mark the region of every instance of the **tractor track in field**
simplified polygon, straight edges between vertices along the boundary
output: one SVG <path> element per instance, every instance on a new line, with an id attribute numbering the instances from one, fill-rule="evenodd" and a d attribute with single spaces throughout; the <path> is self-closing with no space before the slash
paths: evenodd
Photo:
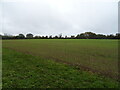
<path id="1" fill-rule="evenodd" d="M 51 59 L 52 59 L 57 62 L 66 64 L 74 67 L 79 70 L 82 70 L 90 72 L 95 73 L 99 75 L 102 75 L 103 76 L 112 78 L 118 81 L 119 81 L 118 78 L 117 74 L 116 76 L 112 74 L 112 72 L 111 71 L 107 71 L 97 70 L 83 65 L 79 64 L 75 64 L 65 61 L 55 58 L 51 57 L 48 58 Z"/>
<path id="2" fill-rule="evenodd" d="M 85 66 L 80 64 L 74 63 L 74 64 L 63 60 L 57 59 L 59 58 L 49 57 L 45 57 L 45 59 L 50 59 L 51 61 L 51 59 L 57 62 L 69 65 L 73 67 L 78 70 L 82 70 L 90 72 L 103 76 L 115 79 L 115 80 L 119 81 L 119 76 L 118 78 L 119 75 L 120 74 L 116 75 L 111 74 L 114 72 L 108 71 L 97 70 L 90 67 Z M 24 51 L 24 52 L 18 49 L 11 48 L 7 47 L 3 47 L 6 48 L 10 49 L 23 53 L 28 54 L 34 56 L 38 56 L 40 55 L 36 55 L 28 51 Z"/>

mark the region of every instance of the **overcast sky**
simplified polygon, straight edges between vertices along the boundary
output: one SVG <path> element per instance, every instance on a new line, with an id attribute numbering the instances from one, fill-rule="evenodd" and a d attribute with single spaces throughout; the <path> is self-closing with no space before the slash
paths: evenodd
<path id="1" fill-rule="evenodd" d="M 77 34 L 89 31 L 97 33 L 106 34 L 114 34 L 118 32 L 118 2 L 114 0 L 101 0 L 97 1 L 93 0 L 83 0 L 38 0 L 40 1 L 34 0 L 15 0 L 17 1 L 11 0 L 5 0 L 0 3 L 0 13 L 0 27 L 2 31 L 0 33 L 6 33 L 14 35 L 21 33 L 25 34 L 30 33 L 34 34 L 35 35 L 57 35 L 61 33 L 64 35 L 77 35 Z"/>

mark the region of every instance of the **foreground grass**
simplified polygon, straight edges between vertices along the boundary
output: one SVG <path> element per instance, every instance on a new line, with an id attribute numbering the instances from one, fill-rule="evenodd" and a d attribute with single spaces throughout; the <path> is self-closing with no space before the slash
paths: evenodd
<path id="1" fill-rule="evenodd" d="M 58 63 L 53 61 L 54 60 L 46 60 L 39 57 L 37 57 L 22 53 L 12 50 L 3 48 L 3 79 L 3 88 L 56 88 L 54 87 L 59 88 L 80 88 L 116 88 L 118 87 L 118 83 L 115 81 L 111 79 L 99 76 L 92 73 L 80 70 L 79 71 L 73 67 L 63 64 Z"/>
<path id="2" fill-rule="evenodd" d="M 41 56 L 39 57 L 55 60 L 72 64 L 76 66 L 85 67 L 85 68 L 89 68 L 90 71 L 94 71 L 100 73 L 101 73 L 106 76 L 112 77 L 113 78 L 117 78 L 118 72 L 118 40 L 102 40 L 80 39 L 41 39 L 35 40 L 37 39 L 30 39 L 32 40 L 26 39 L 28 40 L 3 40 L 3 47 L 5 47 L 13 49 L 21 52 L 28 53 L 35 56 Z"/>
<path id="3" fill-rule="evenodd" d="M 0 40 L 0 90 L 1 90 L 2 86 L 2 40 Z"/>

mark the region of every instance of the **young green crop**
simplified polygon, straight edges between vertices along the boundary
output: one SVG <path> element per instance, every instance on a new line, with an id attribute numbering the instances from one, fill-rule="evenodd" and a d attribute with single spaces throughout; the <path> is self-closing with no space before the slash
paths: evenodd
<path id="1" fill-rule="evenodd" d="M 35 56 L 39 56 L 43 58 L 50 59 L 61 62 L 73 65 L 79 67 L 83 67 L 81 68 L 87 69 L 94 72 L 100 73 L 106 76 L 112 77 L 113 78 L 117 78 L 118 72 L 118 40 L 105 40 L 107 39 L 101 40 L 97 39 L 93 40 L 89 39 L 36 39 L 38 40 L 32 39 L 28 39 L 26 40 L 3 40 L 3 47 L 9 48 L 22 52 L 30 54 Z"/>
<path id="2" fill-rule="evenodd" d="M 3 73 L 2 78 L 3 84 L 2 82 L 3 88 L 3 89 L 6 88 L 118 88 L 118 82 L 115 81 L 109 78 L 106 78 L 92 73 L 81 70 L 78 70 L 71 66 L 64 64 L 57 63 L 50 59 L 51 60 L 41 58 L 36 56 L 34 56 L 27 54 L 18 52 L 14 50 L 3 48 L 3 61 L 2 59 L 3 65 Z"/>

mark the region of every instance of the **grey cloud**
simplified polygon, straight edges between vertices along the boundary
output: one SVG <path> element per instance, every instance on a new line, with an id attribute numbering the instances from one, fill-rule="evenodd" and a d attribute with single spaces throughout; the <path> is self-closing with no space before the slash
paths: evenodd
<path id="1" fill-rule="evenodd" d="M 59 3 L 50 3 L 46 0 L 41 0 L 41 2 L 37 3 L 27 3 L 18 2 L 20 3 L 14 2 L 7 3 L 2 3 L 3 7 L 3 11 L 4 17 L 2 22 L 3 26 L 3 33 L 16 34 L 22 33 L 25 34 L 30 33 L 42 35 L 57 35 L 61 33 L 63 33 L 63 35 L 74 35 L 78 34 L 82 32 L 88 31 L 92 31 L 98 33 L 108 34 L 112 33 L 114 34 L 119 31 L 117 29 L 118 26 L 117 21 L 118 17 L 117 10 L 117 4 L 116 2 L 112 2 L 90 3 L 82 3 L 78 1 L 80 0 L 64 0 L 68 2 L 62 3 L 59 5 Z"/>

